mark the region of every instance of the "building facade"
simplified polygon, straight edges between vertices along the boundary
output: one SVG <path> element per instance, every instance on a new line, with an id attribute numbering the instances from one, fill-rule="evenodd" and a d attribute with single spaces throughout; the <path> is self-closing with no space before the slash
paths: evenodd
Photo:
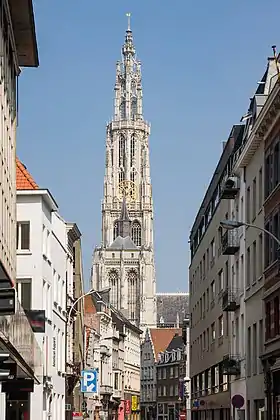
<path id="1" fill-rule="evenodd" d="M 280 370 L 280 353 L 279 348 L 280 338 L 279 303 L 280 299 L 279 264 L 279 243 L 267 235 L 265 235 L 264 244 L 264 324 L 265 337 L 264 350 L 262 359 L 265 377 L 266 404 L 267 414 L 268 418 L 277 418 L 280 414 L 280 390 L 279 386 Z M 272 233 L 279 240 L 280 236 L 279 221 L 279 205 L 280 201 L 279 188 L 279 142 L 280 124 L 279 105 L 280 93 L 279 78 L 276 71 L 274 73 L 276 82 L 265 103 L 256 128 L 256 139 L 260 136 L 264 144 L 264 224 L 265 229 Z"/>
<path id="2" fill-rule="evenodd" d="M 48 190 L 43 190 L 39 188 L 21 162 L 17 159 L 17 233 L 17 289 L 18 297 L 24 310 L 30 311 L 44 311 L 45 332 L 36 334 L 40 346 L 44 356 L 43 371 L 43 380 L 41 384 L 35 387 L 30 403 L 30 420 L 38 418 L 38 413 L 42 413 L 43 419 L 47 419 L 50 412 L 54 420 L 65 419 L 65 379 L 63 375 L 65 371 L 66 323 L 67 316 L 66 307 L 66 281 L 65 277 L 67 252 L 65 243 L 66 237 L 66 228 L 65 223 L 57 213 L 58 207 Z"/>
<path id="3" fill-rule="evenodd" d="M 184 345 L 182 335 L 176 333 L 167 347 L 165 351 L 160 353 L 158 359 L 156 366 L 157 383 L 156 387 L 157 393 L 157 416 L 158 420 L 165 420 L 163 419 L 174 420 L 180 418 L 185 414 L 186 407 L 185 384 L 185 376 L 186 372 L 184 354 Z"/>
<path id="4" fill-rule="evenodd" d="M 232 129 L 227 142 L 223 146 L 223 151 L 192 228 L 190 236 L 191 254 L 191 261 L 189 273 L 190 285 L 190 310 L 191 318 L 190 341 L 190 368 L 193 417 L 199 419 L 210 416 L 214 419 L 220 419 L 220 415 L 225 420 L 230 420 L 230 410 L 229 367 L 234 364 L 239 367 L 236 374 L 240 375 L 239 362 L 235 355 L 230 354 L 231 345 L 230 316 L 224 305 L 224 301 L 229 285 L 229 276 L 231 247 L 236 245 L 231 235 L 223 232 L 219 222 L 230 217 L 231 206 L 228 197 L 228 188 L 230 184 L 230 192 L 238 193 L 238 186 L 237 181 L 231 178 L 233 155 L 241 143 L 244 127 L 236 124 Z"/>
<path id="5" fill-rule="evenodd" d="M 140 339 L 142 331 L 124 317 L 122 313 L 109 304 L 109 292 L 101 293 L 95 292 L 85 298 L 85 324 L 88 338 L 87 341 L 86 362 L 88 367 L 93 368 L 98 368 L 99 372 L 99 382 L 98 391 L 95 395 L 91 394 L 85 394 L 87 401 L 88 413 L 92 419 L 97 418 L 112 420 L 117 419 L 123 420 L 127 416 L 135 420 L 140 419 Z"/>
<path id="6" fill-rule="evenodd" d="M 17 117 L 17 82 L 21 67 L 39 67 L 38 54 L 32 1 L 23 1 L 20 5 L 13 1 L 2 0 L 0 4 L 1 21 L 0 28 L 1 58 L 0 72 L 1 82 L 0 108 L 1 116 L 0 164 L 1 181 L 0 186 L 0 282 L 1 296 L 5 298 L 5 293 L 12 293 L 11 288 L 15 286 L 16 280 L 16 139 Z M 20 384 L 20 380 L 29 378 L 31 381 L 30 392 L 35 384 L 39 384 L 42 376 L 42 356 L 40 348 L 26 316 L 17 300 L 14 314 L 2 316 L 0 321 L 2 336 L 0 341 L 1 351 L 8 351 L 10 355 L 9 361 L 12 371 L 18 371 L 13 382 L 2 382 L 0 386 L 0 412 L 0 419 L 6 419 L 15 418 L 15 415 L 26 414 L 30 411 L 29 403 L 30 397 L 29 392 L 23 393 Z M 17 402 L 19 398 L 23 399 L 21 405 Z M 21 36 L 23 28 L 25 36 Z M 8 343 L 8 350 L 4 342 Z M 12 387 L 12 391 L 7 387 Z"/>
<path id="7" fill-rule="evenodd" d="M 141 418 L 149 420 L 157 418 L 157 379 L 156 368 L 159 355 L 165 351 L 175 334 L 181 334 L 181 328 L 160 328 L 152 328 L 146 330 L 144 339 L 141 345 L 141 394 L 140 398 Z"/>
<path id="8" fill-rule="evenodd" d="M 143 329 L 147 326 L 156 326 L 156 302 L 155 295 L 156 285 L 154 255 L 153 222 L 154 216 L 150 170 L 149 145 L 150 125 L 143 119 L 142 98 L 142 83 L 141 64 L 137 59 L 130 25 L 126 32 L 125 42 L 122 49 L 122 60 L 117 63 L 114 108 L 114 119 L 107 125 L 106 142 L 106 162 L 104 184 L 104 195 L 102 205 L 102 244 L 94 250 L 92 273 L 92 283 L 94 290 L 102 290 L 110 287 L 110 302 L 116 309 L 121 311 L 126 318 Z"/>

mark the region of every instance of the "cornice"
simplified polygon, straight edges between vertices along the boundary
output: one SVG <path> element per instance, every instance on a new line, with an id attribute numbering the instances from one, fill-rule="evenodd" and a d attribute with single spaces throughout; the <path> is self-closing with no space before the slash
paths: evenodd
<path id="1" fill-rule="evenodd" d="M 237 153 L 239 154 L 234 166 L 234 172 L 237 173 L 239 169 L 247 166 L 259 147 L 261 143 L 265 141 L 273 129 L 275 125 L 280 118 L 280 85 L 279 80 L 275 85 L 272 91 L 268 97 L 263 107 L 258 116 L 250 134 L 247 141 L 240 149 Z"/>

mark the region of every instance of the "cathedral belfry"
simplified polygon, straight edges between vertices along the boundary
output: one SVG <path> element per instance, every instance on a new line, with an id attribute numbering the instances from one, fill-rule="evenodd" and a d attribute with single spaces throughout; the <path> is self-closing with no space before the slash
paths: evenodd
<path id="1" fill-rule="evenodd" d="M 153 208 L 152 189 L 150 173 L 149 146 L 150 125 L 143 119 L 142 100 L 142 83 L 141 64 L 136 55 L 130 23 L 130 14 L 122 52 L 122 60 L 117 62 L 116 69 L 114 108 L 114 118 L 107 126 L 106 135 L 106 158 L 104 184 L 104 195 L 102 203 L 102 245 L 94 249 L 92 273 L 92 287 L 98 291 L 110 288 L 109 296 L 111 305 L 122 312 L 129 320 L 141 328 L 156 326 L 156 287 L 153 234 Z"/>

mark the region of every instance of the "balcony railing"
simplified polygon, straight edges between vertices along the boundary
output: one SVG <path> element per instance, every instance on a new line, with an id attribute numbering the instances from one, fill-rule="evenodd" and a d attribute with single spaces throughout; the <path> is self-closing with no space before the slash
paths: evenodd
<path id="1" fill-rule="evenodd" d="M 227 230 L 222 237 L 222 251 L 223 255 L 235 255 L 237 251 L 238 252 L 240 245 L 240 241 L 238 229 L 235 229 L 231 230 Z"/>
<path id="2" fill-rule="evenodd" d="M 223 292 L 222 297 L 222 310 L 226 312 L 233 312 L 237 310 L 240 305 L 239 298 L 239 291 L 236 289 L 232 289 L 228 288 Z"/>
<path id="3" fill-rule="evenodd" d="M 234 355 L 228 354 L 230 355 L 226 355 L 223 359 L 223 373 L 226 375 L 231 375 L 236 376 L 240 374 L 241 372 L 241 360 L 239 355 Z"/>

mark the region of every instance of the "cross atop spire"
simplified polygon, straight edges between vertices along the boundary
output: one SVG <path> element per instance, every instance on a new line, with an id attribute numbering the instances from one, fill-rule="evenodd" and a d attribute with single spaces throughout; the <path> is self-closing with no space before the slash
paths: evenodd
<path id="1" fill-rule="evenodd" d="M 131 19 L 130 21 L 131 17 L 131 13 L 126 13 L 126 15 L 128 19 L 128 27 L 127 31 L 131 31 L 130 26 Z"/>

